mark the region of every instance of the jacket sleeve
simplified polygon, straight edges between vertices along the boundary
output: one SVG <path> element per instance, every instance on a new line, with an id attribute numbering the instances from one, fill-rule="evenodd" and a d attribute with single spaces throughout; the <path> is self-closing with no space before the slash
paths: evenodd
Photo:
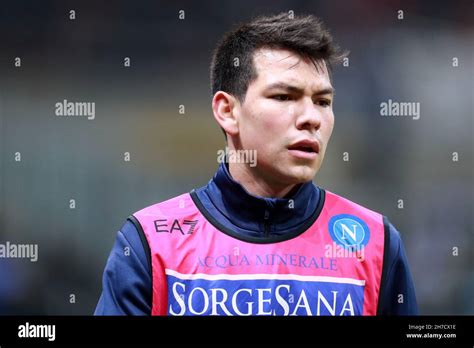
<path id="1" fill-rule="evenodd" d="M 102 292 L 97 305 L 94 315 L 151 315 L 152 287 L 151 271 L 143 245 L 138 232 L 135 226 L 131 221 L 127 221 L 118 233 L 113 248 L 107 261 L 103 275 L 102 286 Z"/>
<path id="2" fill-rule="evenodd" d="M 381 291 L 379 303 L 379 309 L 378 314 L 383 315 L 418 315 L 418 307 L 415 293 L 415 289 L 404 247 L 399 233 L 391 223 L 387 221 L 389 229 L 388 233 L 389 241 L 388 254 L 385 258 L 383 267 L 386 268 L 386 276 L 383 280 L 381 286 Z"/>

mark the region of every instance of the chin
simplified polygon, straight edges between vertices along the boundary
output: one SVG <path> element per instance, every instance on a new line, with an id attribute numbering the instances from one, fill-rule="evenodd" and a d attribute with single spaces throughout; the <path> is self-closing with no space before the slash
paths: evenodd
<path id="1" fill-rule="evenodd" d="M 304 183 L 313 180 L 316 174 L 316 170 L 312 169 L 314 168 L 309 168 L 305 167 L 307 168 L 295 168 L 295 170 L 289 173 L 285 173 L 286 175 L 287 183 L 292 185 Z"/>
<path id="2" fill-rule="evenodd" d="M 288 163 L 285 165 L 276 161 L 273 163 L 268 163 L 268 165 L 262 173 L 266 173 L 267 178 L 286 185 L 292 185 L 304 183 L 313 180 L 317 172 L 318 168 L 317 164 L 310 165 L 306 164 L 302 165 L 303 164 Z M 260 170 L 264 169 L 261 162 Z M 278 166 L 274 166 L 275 162 L 279 164 Z"/>

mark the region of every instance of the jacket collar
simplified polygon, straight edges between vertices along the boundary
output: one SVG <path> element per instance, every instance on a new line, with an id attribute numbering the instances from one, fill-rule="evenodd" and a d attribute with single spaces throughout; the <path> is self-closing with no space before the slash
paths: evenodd
<path id="1" fill-rule="evenodd" d="M 314 185 L 312 181 L 301 184 L 296 187 L 284 198 L 271 198 L 256 196 L 250 193 L 239 183 L 233 179 L 225 162 L 222 162 L 214 176 L 204 188 L 204 193 L 222 217 L 236 227 L 255 232 L 262 232 L 262 224 L 268 223 L 271 234 L 280 235 L 302 224 L 314 214 L 318 205 L 320 197 L 320 191 L 318 187 Z"/>

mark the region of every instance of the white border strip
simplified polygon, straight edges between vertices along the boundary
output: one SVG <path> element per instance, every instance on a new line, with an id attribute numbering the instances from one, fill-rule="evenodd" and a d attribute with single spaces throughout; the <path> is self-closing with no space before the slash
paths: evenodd
<path id="1" fill-rule="evenodd" d="M 271 280 L 293 280 L 302 281 L 323 282 L 352 284 L 360 286 L 365 286 L 365 280 L 346 278 L 323 276 L 306 276 L 291 274 L 219 274 L 213 275 L 200 273 L 194 274 L 183 274 L 170 269 L 165 269 L 165 273 L 183 280 L 193 280 L 197 279 L 210 280 L 264 280 L 262 279 Z"/>

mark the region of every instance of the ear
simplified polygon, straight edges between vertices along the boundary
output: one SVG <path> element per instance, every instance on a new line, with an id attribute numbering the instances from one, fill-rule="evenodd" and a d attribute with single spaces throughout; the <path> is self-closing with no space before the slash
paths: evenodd
<path id="1" fill-rule="evenodd" d="M 214 116 L 221 128 L 223 128 L 226 133 L 231 136 L 239 134 L 238 119 L 238 115 L 239 101 L 233 96 L 227 93 L 222 91 L 215 92 L 212 102 L 212 107 Z"/>

